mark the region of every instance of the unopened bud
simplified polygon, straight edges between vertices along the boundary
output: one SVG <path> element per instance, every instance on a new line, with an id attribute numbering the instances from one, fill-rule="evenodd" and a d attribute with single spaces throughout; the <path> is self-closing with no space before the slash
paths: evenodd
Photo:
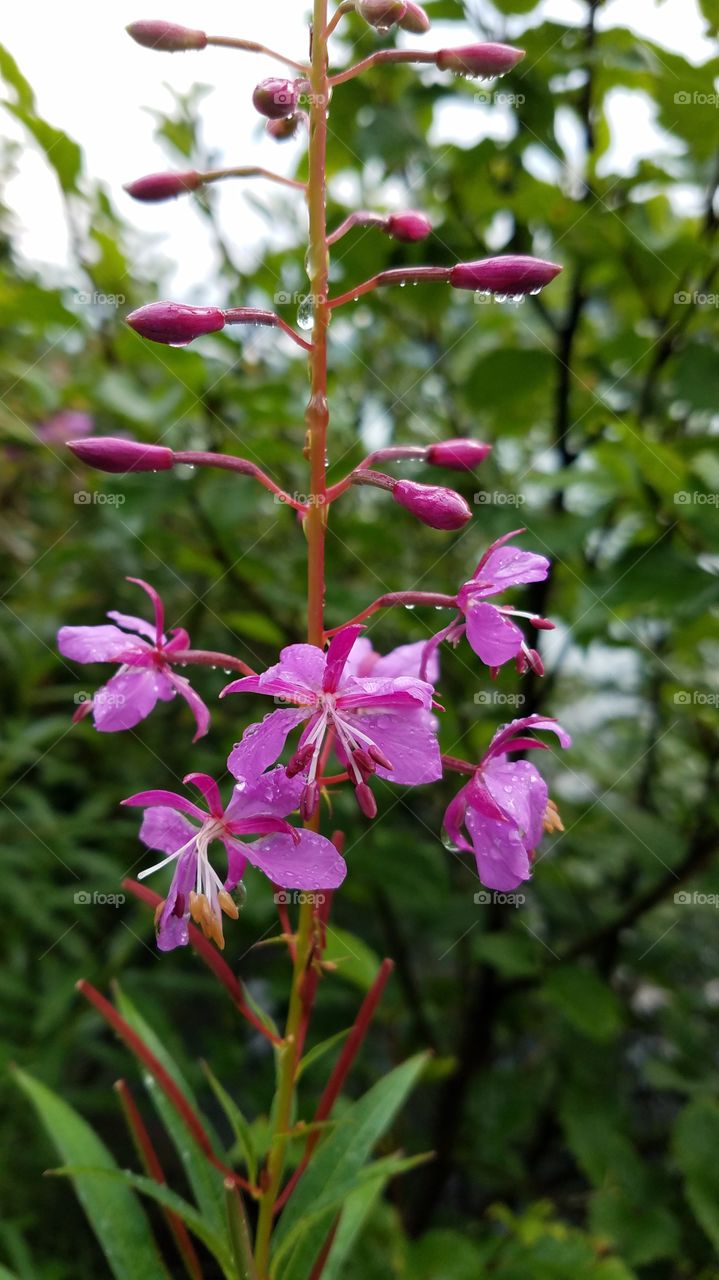
<path id="1" fill-rule="evenodd" d="M 124 190 L 135 199 L 146 202 L 158 202 L 173 198 L 195 190 L 202 185 L 203 175 L 194 170 L 183 172 L 168 172 L 148 175 L 135 180 L 125 185 Z"/>
<path id="2" fill-rule="evenodd" d="M 172 469 L 174 465 L 173 451 L 169 447 L 110 437 L 98 437 L 79 441 L 70 442 L 68 446 L 82 462 L 99 470 L 111 473 L 123 473 L 139 471 L 155 471 Z"/>
<path id="3" fill-rule="evenodd" d="M 432 226 L 426 215 L 413 211 L 408 211 L 397 214 L 389 215 L 384 224 L 384 229 L 390 236 L 404 243 L 413 243 L 424 239 L 432 232 Z"/>
<path id="4" fill-rule="evenodd" d="M 510 71 L 525 55 L 525 51 L 499 43 L 481 43 L 455 48 L 438 50 L 435 61 L 439 70 L 449 70 L 462 75 L 489 77 L 500 76 Z"/>
<path id="5" fill-rule="evenodd" d="M 399 25 L 402 29 L 414 34 L 424 34 L 429 30 L 430 24 L 430 20 L 423 8 L 412 0 L 406 0 L 406 11 L 403 17 L 399 21 Z"/>
<path id="6" fill-rule="evenodd" d="M 563 269 L 560 265 L 544 260 L 522 255 L 506 255 L 467 263 L 460 263 L 451 269 L 449 282 L 452 287 L 508 295 L 536 294 L 553 280 Z"/>
<path id="7" fill-rule="evenodd" d="M 260 82 L 254 90 L 252 101 L 257 111 L 271 120 L 282 119 L 293 116 L 297 107 L 298 91 L 293 83 L 285 79 L 271 77 Z"/>
<path id="8" fill-rule="evenodd" d="M 393 499 L 430 527 L 442 530 L 456 530 L 465 525 L 472 515 L 470 507 L 462 496 L 449 488 L 429 485 L 406 480 L 399 480 L 392 490 Z"/>
<path id="9" fill-rule="evenodd" d="M 142 337 L 156 342 L 174 346 L 184 346 L 200 336 L 221 330 L 225 323 L 224 313 L 216 307 L 199 307 L 173 302 L 157 302 L 148 304 L 133 311 L 127 318 L 128 325 Z"/>
<path id="10" fill-rule="evenodd" d="M 466 438 L 457 438 L 449 441 L 443 441 L 428 447 L 426 454 L 426 460 L 429 465 L 464 471 L 474 470 L 488 455 L 493 447 L 489 444 Z"/>
<path id="11" fill-rule="evenodd" d="M 134 21 L 126 27 L 126 31 L 136 42 L 144 47 L 166 52 L 172 52 L 204 49 L 209 41 L 205 32 L 189 28 L 161 20 Z"/>
<path id="12" fill-rule="evenodd" d="M 372 819 L 377 815 L 377 806 L 375 798 L 369 786 L 364 781 L 355 787 L 355 794 L 359 808 L 365 817 Z"/>
<path id="13" fill-rule="evenodd" d="M 279 141 L 287 140 L 292 138 L 296 135 L 303 118 L 302 112 L 282 118 L 274 119 L 268 119 L 265 128 L 267 135 L 273 139 Z"/>
<path id="14" fill-rule="evenodd" d="M 358 0 L 357 11 L 368 24 L 380 31 L 387 31 L 393 25 L 399 22 L 405 17 L 407 6 L 404 0 Z"/>

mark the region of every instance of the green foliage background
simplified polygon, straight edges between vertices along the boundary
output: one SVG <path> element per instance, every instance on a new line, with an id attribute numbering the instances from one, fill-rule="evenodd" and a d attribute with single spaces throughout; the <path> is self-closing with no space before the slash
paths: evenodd
<path id="1" fill-rule="evenodd" d="M 526 59 L 501 88 L 518 95 L 509 141 L 428 146 L 432 115 L 451 94 L 471 106 L 478 85 L 400 68 L 345 85 L 332 100 L 331 175 L 356 174 L 362 207 L 379 207 L 389 178 L 436 221 L 432 240 L 414 250 L 359 232 L 338 246 L 334 280 L 345 288 L 387 265 L 481 257 L 503 213 L 509 250 L 558 257 L 566 271 L 543 297 L 509 308 L 438 290 L 377 293 L 332 323 L 332 477 L 363 457 L 358 428 L 386 417 L 398 443 L 473 434 L 496 445 L 480 476 L 459 478 L 465 494 L 490 493 L 469 529 L 451 537 L 422 529 L 378 493 L 362 490 L 338 506 L 329 537 L 328 621 L 334 625 L 388 588 L 452 589 L 468 576 L 489 540 L 522 523 L 526 544 L 553 557 L 553 576 L 522 603 L 561 624 L 544 681 L 504 673 L 494 690 L 561 718 L 575 734 L 572 752 L 546 758 L 567 833 L 548 842 L 522 908 L 475 904 L 476 878 L 436 837 L 453 783 L 408 796 L 388 788 L 371 829 L 342 801 L 332 821 L 347 828 L 350 872 L 334 911 L 351 957 L 320 990 L 316 1039 L 349 1025 L 377 956 L 393 955 L 398 967 L 352 1081 L 358 1092 L 412 1052 L 431 1046 L 435 1056 L 387 1146 L 437 1156 L 396 1183 L 365 1229 L 347 1279 L 506 1280 L 719 1278 L 717 909 L 675 894 L 718 893 L 716 800 L 719 565 L 717 427 L 717 113 L 709 101 L 719 60 L 697 67 L 618 26 L 598 33 L 591 3 L 582 30 L 547 21 L 537 0 L 497 0 L 496 14 L 527 14 Z M 100 1132 L 122 1165 L 135 1163 L 110 1084 L 137 1069 L 73 991 L 80 975 L 103 987 L 116 977 L 182 1067 L 230 1144 L 198 1060 L 206 1057 L 262 1135 L 272 1064 L 191 954 L 157 960 L 146 909 L 76 906 L 76 891 L 116 892 L 121 877 L 140 863 L 135 819 L 118 812 L 118 800 L 142 786 L 174 787 L 189 767 L 216 772 L 256 708 L 212 701 L 224 677 L 206 671 L 196 681 L 213 705 L 212 734 L 193 750 L 185 705 L 166 706 L 121 739 L 69 724 L 74 695 L 102 677 L 59 660 L 53 644 L 58 624 L 99 622 L 106 608 L 139 608 L 125 574 L 151 579 L 197 646 L 234 650 L 263 666 L 303 631 L 304 545 L 291 513 L 248 484 L 210 473 L 100 479 L 38 441 L 33 427 L 61 407 L 90 410 L 100 435 L 122 431 L 182 448 L 226 449 L 258 458 L 293 491 L 307 488 L 301 449 L 306 377 L 302 361 L 275 339 L 213 337 L 184 352 L 140 343 L 113 308 L 77 305 L 76 290 L 125 295 L 128 308 L 162 293 L 162 281 L 137 278 L 137 239 L 84 169 L 80 148 L 37 117 L 32 91 L 5 53 L 6 105 L 46 154 L 65 196 L 78 259 L 75 290 L 55 290 L 16 259 L 10 210 L 0 210 L 2 650 L 3 717 L 0 813 L 4 902 L 1 1053 L 60 1091 Z M 98 1274 L 103 1261 L 67 1186 L 39 1178 L 56 1157 L 6 1072 L 0 1138 L 7 1168 L 0 1259 L 22 1280 Z M 304 290 L 302 228 L 294 195 L 251 196 L 298 244 L 238 280 L 230 246 L 218 244 L 221 272 L 210 301 L 271 305 L 277 290 Z M 473 757 L 515 706 L 484 698 L 487 682 L 467 647 L 443 656 L 444 749 Z M 257 879 L 225 954 L 252 991 L 280 1018 L 288 965 L 279 947 L 252 948 L 277 930 L 269 893 Z M 605 105 L 615 89 L 646 95 L 675 146 L 638 160 L 629 177 L 610 171 Z M 171 163 L 203 164 L 195 128 L 200 94 L 157 125 Z M 384 614 L 370 631 L 380 650 L 431 632 L 436 616 Z M 75 503 L 76 490 L 126 495 L 123 506 Z M 505 20 L 480 9 L 477 34 L 502 38 Z M 325 1058 L 306 1073 L 307 1111 L 328 1070 Z M 581 164 L 562 149 L 566 120 L 576 123 Z M 461 18 L 461 4 L 437 0 L 433 17 Z M 183 1176 L 165 1143 L 162 1157 L 183 1194 Z M 702 0 L 708 28 L 716 30 L 716 0 Z M 1 176 L 11 176 L 17 157 L 5 146 Z M 215 226 L 211 199 L 198 212 Z"/>

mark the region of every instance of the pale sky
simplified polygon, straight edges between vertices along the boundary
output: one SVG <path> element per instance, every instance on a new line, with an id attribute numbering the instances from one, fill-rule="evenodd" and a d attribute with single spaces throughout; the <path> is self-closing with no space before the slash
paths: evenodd
<path id="1" fill-rule="evenodd" d="M 1 38 L 36 91 L 40 113 L 82 144 L 89 171 L 107 183 L 122 214 L 137 228 L 153 235 L 163 256 L 178 264 L 174 279 L 177 296 L 194 301 L 212 269 L 212 257 L 201 220 L 188 199 L 157 206 L 140 206 L 122 191 L 122 184 L 134 177 L 171 167 L 153 136 L 153 123 L 146 110 L 170 105 L 165 83 L 183 91 L 196 81 L 216 86 L 203 105 L 204 134 L 228 164 L 257 164 L 288 172 L 299 143 L 276 144 L 266 139 L 249 99 L 257 81 L 282 69 L 265 57 L 224 50 L 168 55 L 140 48 L 124 33 L 125 24 L 140 17 L 162 18 L 211 32 L 259 40 L 301 58 L 306 52 L 306 4 L 301 0 L 277 0 L 229 5 L 219 0 L 148 0 L 147 9 L 140 0 L 64 0 L 28 0 L 3 7 Z M 7 199 L 22 229 L 21 249 L 33 261 L 59 265 L 66 261 L 67 239 L 54 181 L 38 154 L 28 145 L 18 175 L 7 188 Z M 622 23 L 697 62 L 714 53 L 695 0 L 610 0 L 601 11 L 600 26 Z M 255 182 L 223 185 L 220 216 L 228 236 L 239 248 L 239 260 L 249 262 L 271 232 L 268 221 L 252 208 L 248 195 L 274 201 L 278 188 Z M 620 118 L 611 159 L 619 168 L 631 168 L 634 158 L 666 145 L 641 97 L 625 95 L 610 106 L 610 125 Z M 432 140 L 470 145 L 484 130 L 501 137 L 512 121 L 501 109 L 463 104 L 458 110 L 448 105 L 434 122 Z M 419 42 L 429 47 L 462 42 L 472 33 L 437 23 L 429 34 L 420 38 L 401 34 L 397 43 Z M 582 21 L 586 6 L 578 0 L 547 0 L 540 10 L 542 17 Z M 3 114 L 2 134 L 22 138 L 17 125 Z M 531 57 L 531 34 L 524 41 Z M 480 0 L 472 6 L 486 12 Z"/>

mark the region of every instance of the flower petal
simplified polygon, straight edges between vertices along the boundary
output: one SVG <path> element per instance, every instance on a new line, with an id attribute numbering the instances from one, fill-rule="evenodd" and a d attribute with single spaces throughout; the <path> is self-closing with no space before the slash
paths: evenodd
<path id="1" fill-rule="evenodd" d="M 193 714 L 196 725 L 196 731 L 193 737 L 193 743 L 206 734 L 210 723 L 210 711 L 200 696 L 193 688 L 188 679 L 174 672 L 170 672 L 167 677 L 175 689 L 184 699 L 188 704 Z"/>
<path id="2" fill-rule="evenodd" d="M 156 637 L 156 629 L 154 625 L 143 619 L 116 611 L 108 611 L 107 616 L 126 631 L 134 632 L 146 638 L 154 648 Z"/>
<path id="3" fill-rule="evenodd" d="M 139 834 L 140 840 L 150 849 L 154 849 L 169 855 L 175 853 L 197 833 L 197 828 L 173 808 L 162 806 L 148 808 L 145 812 Z"/>
<path id="4" fill-rule="evenodd" d="M 482 661 L 491 667 L 499 667 L 519 653 L 523 642 L 523 631 L 493 605 L 482 602 L 471 601 L 466 609 L 467 629 L 467 637 L 472 648 Z"/>
<path id="5" fill-rule="evenodd" d="M 349 655 L 363 628 L 360 624 L 343 628 L 333 637 L 326 653 L 322 687 L 325 692 L 336 692 L 340 684 Z"/>
<path id="6" fill-rule="evenodd" d="M 224 810 L 218 785 L 216 781 L 208 774 L 193 772 L 183 777 L 183 785 L 193 785 L 202 795 L 206 802 L 209 812 L 213 817 L 222 818 L 224 814 Z"/>
<path id="7" fill-rule="evenodd" d="M 187 945 L 189 938 L 189 895 L 195 884 L 197 855 L 194 846 L 178 859 L 168 896 L 159 919 L 157 934 L 157 946 L 162 951 L 169 951 L 179 946 Z"/>
<path id="8" fill-rule="evenodd" d="M 228 758 L 227 767 L 236 779 L 246 785 L 249 780 L 254 779 L 271 765 L 276 762 L 284 747 L 285 741 L 291 730 L 305 719 L 308 713 L 305 709 L 279 709 L 265 717 L 261 722 L 250 725 L 245 731 L 241 740 L 233 749 Z"/>
<path id="9" fill-rule="evenodd" d="M 420 669 L 427 641 L 420 641 L 399 646 L 385 655 L 378 657 L 372 668 L 372 675 L 376 677 L 394 678 L 402 676 L 420 678 Z M 432 652 L 427 667 L 427 680 L 435 685 L 439 678 L 439 662 L 436 652 Z"/>
<path id="10" fill-rule="evenodd" d="M 244 851 L 249 861 L 260 869 L 275 883 L 283 887 L 310 890 L 333 889 L 341 885 L 346 873 L 346 864 L 330 840 L 319 834 L 304 830 L 299 833 L 300 839 L 297 845 L 289 835 L 274 835 L 244 846 Z"/>
<path id="11" fill-rule="evenodd" d="M 528 852 L 514 824 L 501 822 L 486 817 L 469 808 L 464 821 L 473 843 L 479 877 L 482 883 L 488 888 L 502 892 L 510 892 L 530 877 L 531 870 Z"/>
<path id="12" fill-rule="evenodd" d="M 399 710 L 378 708 L 358 713 L 343 713 L 343 718 L 351 725 L 355 724 L 360 731 L 366 734 L 392 763 L 392 770 L 377 767 L 377 775 L 399 785 L 419 785 L 437 780 L 442 776 L 442 766 L 437 737 L 437 723 L 435 717 L 420 707 Z"/>
<path id="13" fill-rule="evenodd" d="M 256 775 L 248 773 L 238 780 L 226 809 L 225 818 L 230 822 L 246 819 L 256 814 L 268 815 L 284 818 L 297 809 L 302 791 L 305 785 L 305 780 L 301 774 L 288 779 L 284 766 L 279 766 L 264 773 Z"/>
<path id="14" fill-rule="evenodd" d="M 105 624 L 97 626 L 68 626 L 60 628 L 57 638 L 58 647 L 62 656 L 81 663 L 98 662 L 123 662 L 127 660 L 128 655 L 149 654 L 149 647 L 144 641 L 134 638 L 115 626 Z"/>
<path id="15" fill-rule="evenodd" d="M 484 782 L 490 795 L 499 807 L 511 820 L 528 851 L 533 851 L 540 843 L 543 833 L 543 821 L 548 799 L 547 785 L 533 764 L 523 760 L 511 762 L 505 759 L 492 761 L 483 771 Z"/>
<path id="16" fill-rule="evenodd" d="M 539 731 L 550 731 L 556 734 L 562 747 L 567 748 L 571 746 L 571 737 L 562 728 L 554 718 L 546 717 L 533 713 L 532 715 L 518 718 L 506 725 L 501 727 L 494 736 L 484 758 L 486 760 L 515 749 L 520 749 L 520 745 L 512 746 L 515 739 L 526 730 Z M 526 743 L 521 743 L 521 749 L 526 749 Z"/>
<path id="17" fill-rule="evenodd" d="M 102 732 L 114 732 L 131 728 L 151 713 L 158 700 L 169 700 L 172 696 L 172 685 L 166 674 L 156 668 L 137 667 L 117 674 L 93 696 L 93 716 L 95 727 Z"/>
<path id="18" fill-rule="evenodd" d="M 153 604 L 155 616 L 155 635 L 156 643 L 159 648 L 162 644 L 164 639 L 164 606 L 158 592 L 149 584 L 140 578 L 128 577 L 127 581 L 139 586 L 145 591 L 150 598 Z"/>
<path id="19" fill-rule="evenodd" d="M 168 807 L 198 819 L 201 823 L 207 821 L 207 812 L 198 807 L 195 803 L 183 796 L 164 789 L 154 789 L 143 792 L 136 793 L 121 802 L 123 806 L 148 808 L 158 806 Z"/>
<path id="20" fill-rule="evenodd" d="M 550 561 L 545 557 L 511 545 L 505 545 L 492 550 L 478 567 L 478 571 L 474 581 L 474 590 L 479 589 L 482 594 L 495 594 L 515 585 L 545 580 L 550 568 Z"/>

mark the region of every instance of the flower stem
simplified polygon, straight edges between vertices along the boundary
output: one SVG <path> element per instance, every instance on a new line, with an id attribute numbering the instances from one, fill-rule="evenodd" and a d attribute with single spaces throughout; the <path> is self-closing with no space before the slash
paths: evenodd
<path id="1" fill-rule="evenodd" d="M 308 546 L 307 638 L 309 643 L 322 647 L 324 636 L 326 500 L 326 443 L 329 414 L 327 399 L 327 335 L 330 313 L 327 297 L 329 262 L 326 217 L 326 168 L 328 84 L 326 20 L 329 0 L 314 0 L 310 105 L 307 198 L 309 217 L 308 271 L 314 307 L 313 341 L 309 353 L 310 396 L 306 411 L 306 453 L 310 469 L 310 502 L 305 524 Z M 282 1177 L 291 1116 L 300 1048 L 300 1030 L 305 1009 L 303 988 L 313 947 L 314 925 L 313 904 L 309 901 L 300 906 L 290 998 L 285 1033 L 285 1048 L 281 1051 L 278 1086 L 274 1105 L 273 1132 L 257 1226 L 255 1260 L 260 1280 L 266 1280 L 274 1210 Z M 310 825 L 316 828 L 320 819 L 318 813 Z"/>

